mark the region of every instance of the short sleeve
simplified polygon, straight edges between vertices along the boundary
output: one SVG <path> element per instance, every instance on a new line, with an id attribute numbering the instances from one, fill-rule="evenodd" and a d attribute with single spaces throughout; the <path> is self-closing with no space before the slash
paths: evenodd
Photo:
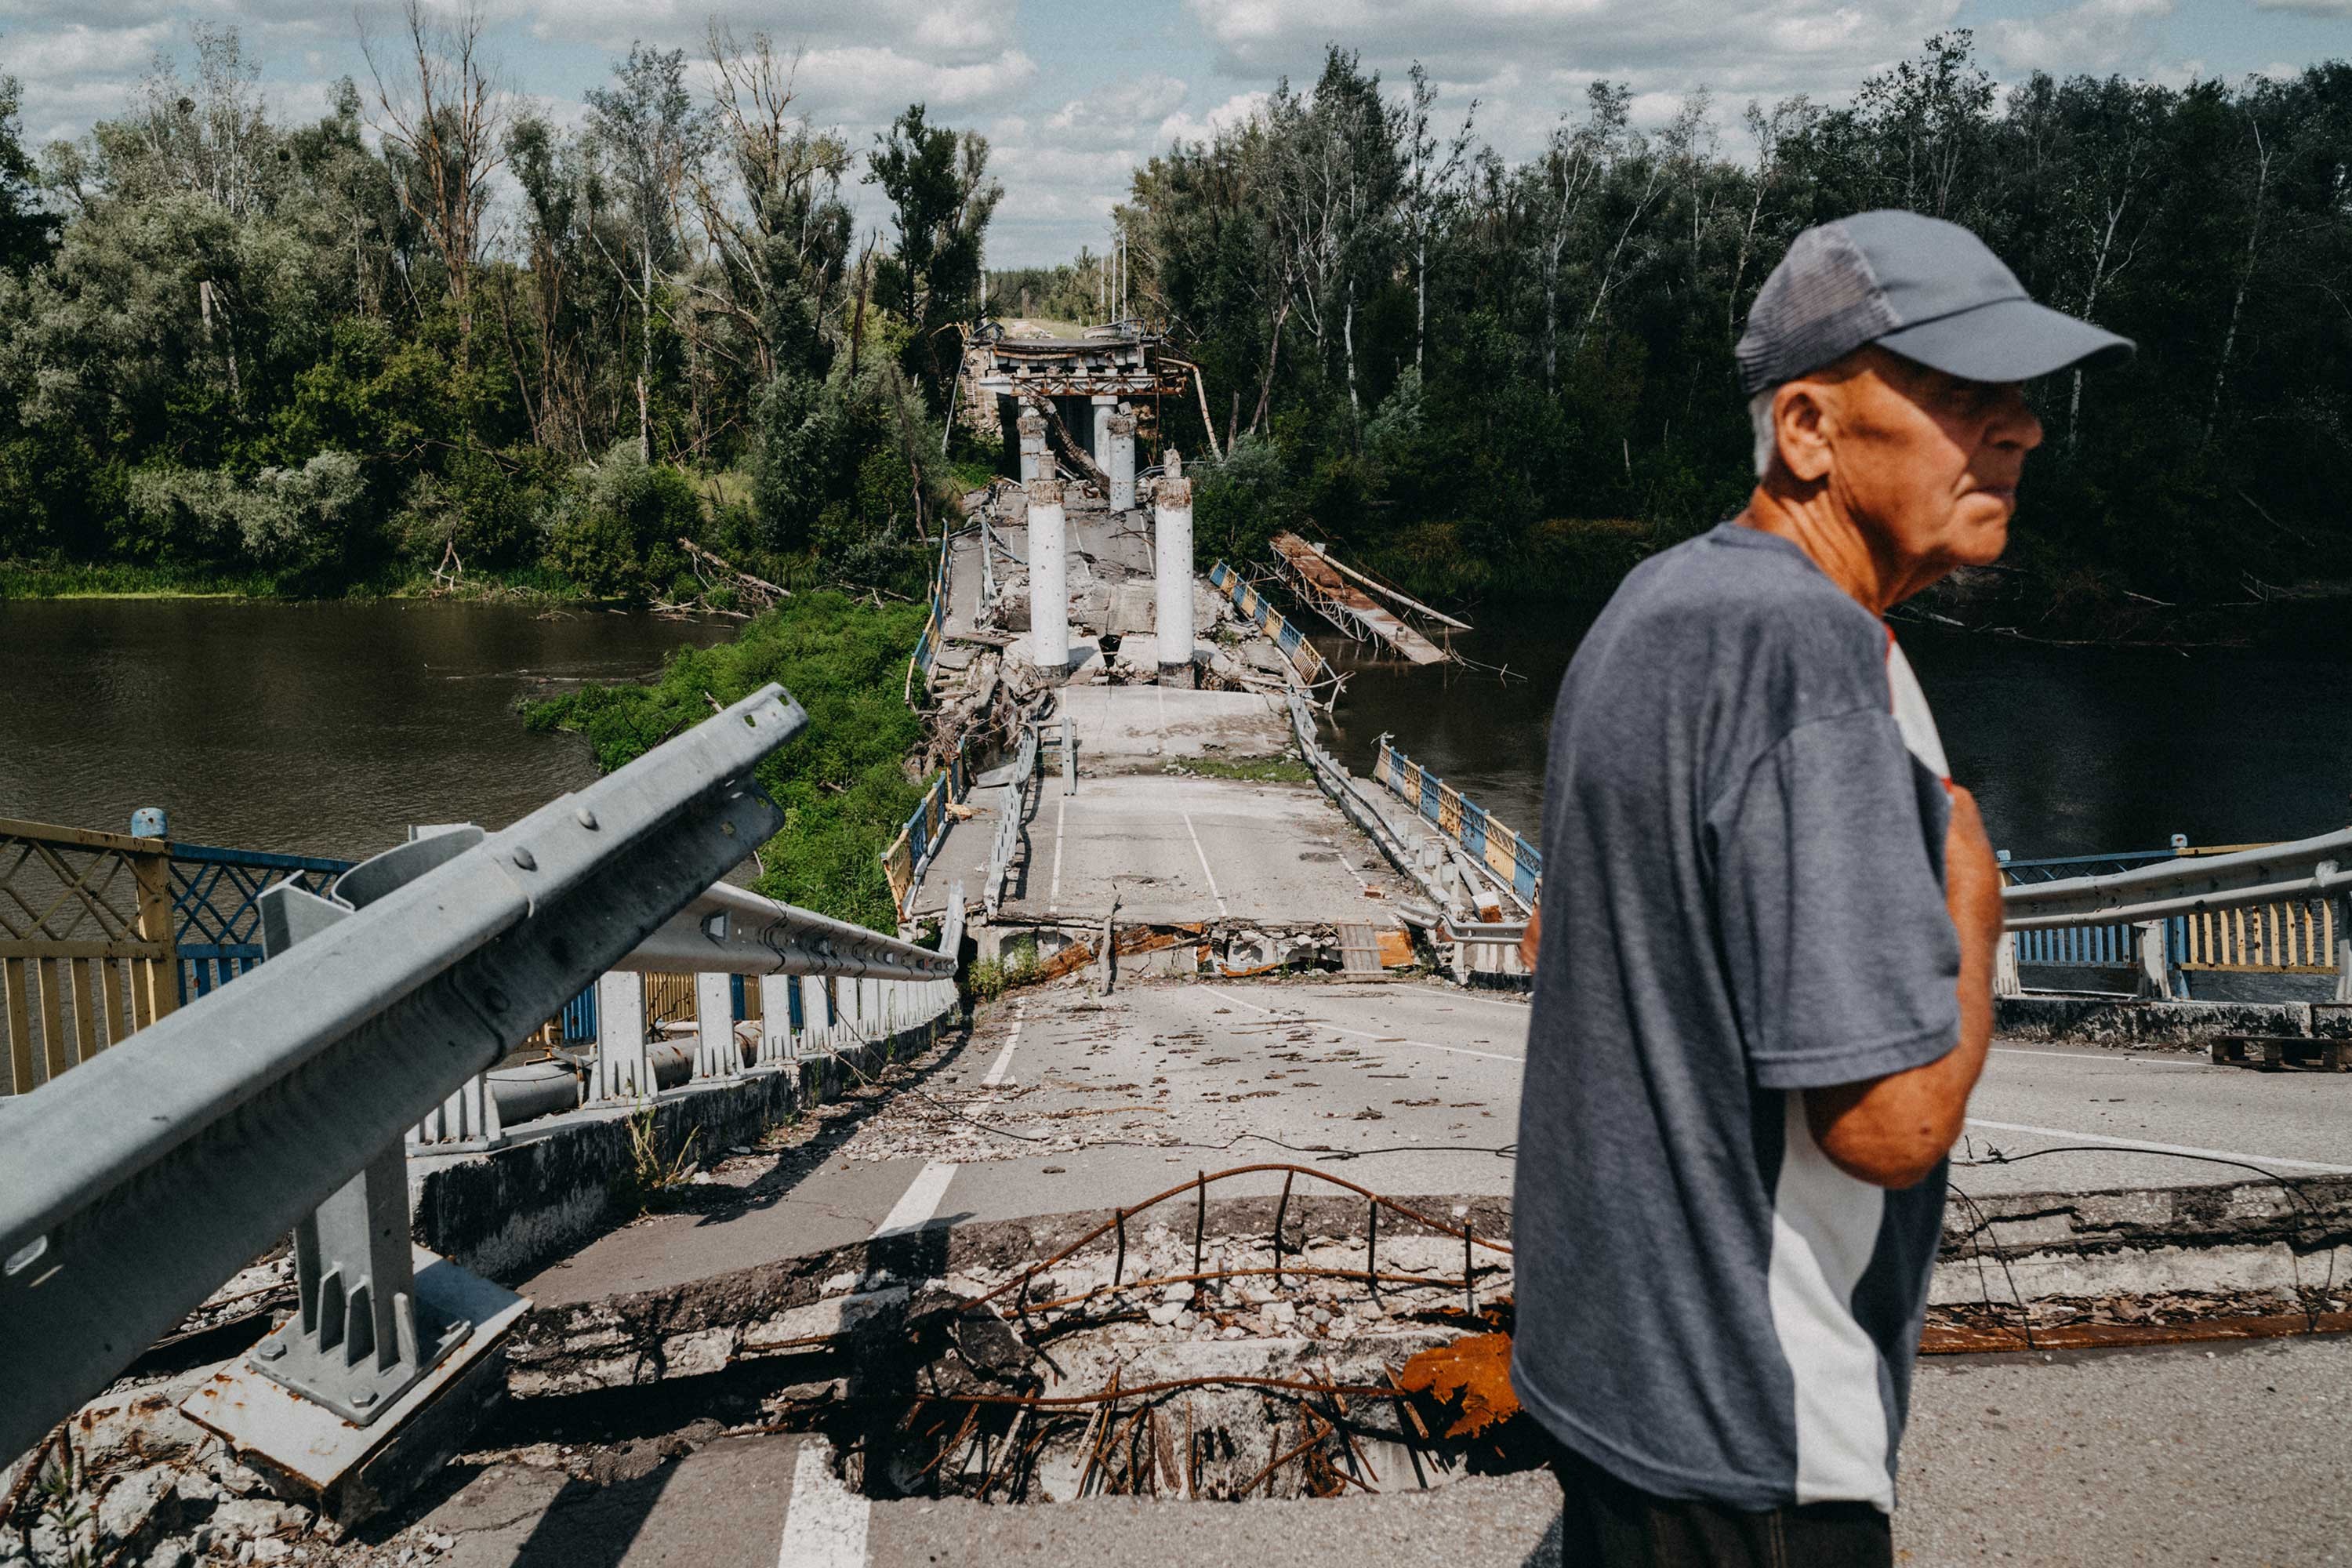
<path id="1" fill-rule="evenodd" d="M 1858 711 L 1799 725 L 1734 783 L 1709 815 L 1718 930 L 1752 1076 L 1764 1088 L 1792 1090 L 1860 1081 L 1921 1066 L 1943 1056 L 1958 1041 L 1958 945 L 1941 885 L 1941 860 L 1949 809 L 1942 784 L 1912 758 L 1890 713 Z"/>

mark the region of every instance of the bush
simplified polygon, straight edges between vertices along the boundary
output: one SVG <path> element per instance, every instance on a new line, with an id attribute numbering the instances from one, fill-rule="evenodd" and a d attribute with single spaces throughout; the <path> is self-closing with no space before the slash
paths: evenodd
<path id="1" fill-rule="evenodd" d="M 157 465 L 135 470 L 130 482 L 129 510 L 143 554 L 157 562 L 225 562 L 239 558 L 257 565 L 305 573 L 344 562 L 352 555 L 366 516 L 364 479 L 356 456 L 330 448 L 298 468 L 264 468 L 248 487 L 222 470 Z"/>
<path id="2" fill-rule="evenodd" d="M 921 739 L 922 722 L 901 700 L 900 680 L 927 610 L 920 605 L 865 605 L 836 591 L 817 589 L 746 624 L 732 643 L 677 652 L 651 685 L 586 688 L 529 710 L 532 728 L 575 731 L 588 739 L 603 769 L 613 770 L 710 715 L 712 702 L 731 703 L 770 681 L 781 682 L 810 715 L 809 726 L 758 768 L 755 776 L 785 813 L 785 826 L 761 850 L 766 868 L 755 886 L 772 897 L 885 931 L 896 931 L 896 910 L 878 859 L 921 799 L 922 784 L 907 774 L 904 762 Z"/>
<path id="3" fill-rule="evenodd" d="M 552 498 L 542 513 L 545 563 L 593 597 L 645 603 L 688 571 L 677 541 L 700 532 L 701 507 L 691 480 L 673 466 L 644 463 L 634 442 L 617 443 L 600 464 L 575 469 L 571 486 Z"/>

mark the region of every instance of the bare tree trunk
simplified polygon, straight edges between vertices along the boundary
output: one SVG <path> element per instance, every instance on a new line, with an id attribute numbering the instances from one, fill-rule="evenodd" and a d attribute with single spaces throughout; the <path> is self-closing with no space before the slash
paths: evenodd
<path id="1" fill-rule="evenodd" d="M 1272 384 L 1277 365 L 1280 338 L 1284 323 L 1290 310 L 1286 300 L 1274 318 L 1270 340 L 1268 359 L 1259 397 L 1254 410 L 1249 430 L 1254 435 L 1267 413 Z"/>
<path id="2" fill-rule="evenodd" d="M 2255 265 L 2265 197 L 2269 154 L 2257 122 L 2252 125 L 2257 154 L 2257 178 L 2243 262 L 2233 299 L 2219 363 L 2217 366 L 2200 444 L 2210 443 L 2215 428 L 2242 308 Z"/>
<path id="3" fill-rule="evenodd" d="M 1416 288 L 1415 358 L 1414 363 L 1417 372 L 1423 367 L 1425 341 L 1426 302 L 1426 237 L 1425 231 L 1416 239 L 1415 258 Z"/>
<path id="4" fill-rule="evenodd" d="M 641 339 L 640 369 L 637 378 L 636 394 L 639 414 L 641 459 L 650 465 L 651 459 L 649 409 L 649 389 L 652 371 L 651 357 L 650 300 L 652 279 L 650 240 L 641 246 Z"/>
<path id="5" fill-rule="evenodd" d="M 1354 283 L 1351 278 L 1347 285 L 1347 296 L 1343 323 L 1343 343 L 1345 352 L 1347 381 L 1351 413 L 1360 415 L 1357 379 L 1356 358 L 1352 334 L 1352 325 L 1355 303 Z"/>

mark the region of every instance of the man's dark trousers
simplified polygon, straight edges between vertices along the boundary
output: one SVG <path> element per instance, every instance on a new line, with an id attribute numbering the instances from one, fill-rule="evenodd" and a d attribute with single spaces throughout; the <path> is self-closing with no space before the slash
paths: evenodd
<path id="1" fill-rule="evenodd" d="M 1713 1502 L 1658 1498 L 1628 1486 L 1563 1447 L 1554 1444 L 1550 1462 L 1563 1489 L 1560 1568 L 1890 1568 L 1893 1560 L 1889 1518 L 1869 1503 L 1832 1501 L 1752 1513 Z"/>

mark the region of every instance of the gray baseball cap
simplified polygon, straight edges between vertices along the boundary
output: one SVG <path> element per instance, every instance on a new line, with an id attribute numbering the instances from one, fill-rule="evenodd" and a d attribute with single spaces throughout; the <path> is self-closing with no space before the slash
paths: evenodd
<path id="1" fill-rule="evenodd" d="M 1954 377 L 1990 383 L 2022 382 L 2083 363 L 2116 363 L 2135 352 L 2130 341 L 2032 301 L 2011 271 L 1975 234 L 1958 225 L 1903 210 L 1874 210 L 1817 226 L 1800 233 L 1758 294 L 1736 353 L 1743 391 L 1751 395 L 1822 367 L 1870 342 Z"/>

